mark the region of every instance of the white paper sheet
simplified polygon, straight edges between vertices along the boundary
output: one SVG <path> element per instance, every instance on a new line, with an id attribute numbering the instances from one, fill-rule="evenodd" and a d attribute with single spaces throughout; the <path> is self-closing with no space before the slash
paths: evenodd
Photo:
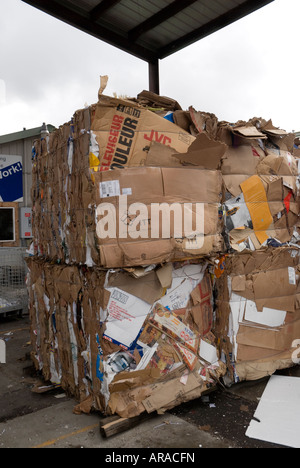
<path id="1" fill-rule="evenodd" d="M 283 325 L 285 321 L 287 312 L 280 310 L 272 309 L 264 307 L 262 312 L 258 312 L 256 305 L 253 301 L 248 300 L 246 304 L 245 315 L 244 320 L 249 321 L 269 327 L 278 327 Z"/>
<path id="2" fill-rule="evenodd" d="M 218 362 L 218 357 L 216 348 L 212 345 L 203 340 L 201 340 L 200 344 L 199 353 L 200 357 L 206 361 L 212 364 Z"/>
<path id="3" fill-rule="evenodd" d="M 190 298 L 190 294 L 195 288 L 202 280 L 204 276 L 205 269 L 203 265 L 197 264 L 195 265 L 186 265 L 182 268 L 175 270 L 174 268 L 172 275 L 172 283 L 171 287 L 167 290 L 166 295 L 161 298 L 158 302 L 170 310 L 174 310 L 184 308 L 186 307 Z"/>
<path id="4" fill-rule="evenodd" d="M 300 448 L 300 378 L 273 375 L 270 379 L 264 392 L 254 416 L 257 420 L 252 420 L 246 432 L 247 437 L 294 448 Z"/>
<path id="5" fill-rule="evenodd" d="M 232 331 L 235 336 L 238 332 L 239 324 L 247 325 L 246 321 L 247 322 L 251 322 L 247 324 L 254 327 L 257 326 L 269 328 L 276 328 L 282 326 L 285 322 L 287 312 L 282 310 L 273 309 L 265 307 L 263 308 L 262 312 L 259 312 L 254 301 L 248 300 L 234 293 L 232 293 L 230 301 L 230 305 L 232 317 Z"/>
<path id="6" fill-rule="evenodd" d="M 110 299 L 107 308 L 108 316 L 106 326 L 105 337 L 119 343 L 127 348 L 129 348 L 138 335 L 143 324 L 151 308 L 151 305 L 132 295 L 117 288 L 107 288 L 111 293 Z"/>

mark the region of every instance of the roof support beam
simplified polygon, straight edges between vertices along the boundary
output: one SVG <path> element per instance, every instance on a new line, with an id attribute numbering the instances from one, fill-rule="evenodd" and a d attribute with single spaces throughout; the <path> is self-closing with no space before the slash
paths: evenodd
<path id="1" fill-rule="evenodd" d="M 57 0 L 21 0 L 63 21 L 68 24 L 77 28 L 120 49 L 137 57 L 147 62 L 154 61 L 158 58 L 155 53 L 144 47 L 130 42 L 127 37 L 125 37 L 98 24 L 90 19 L 89 15 L 85 16 L 77 11 L 67 7 Z"/>
<path id="2" fill-rule="evenodd" d="M 159 83 L 160 79 L 159 74 L 159 60 L 156 60 L 152 62 L 149 62 L 149 91 L 154 92 L 154 93 L 159 95 L 160 93 L 160 88 Z"/>
<path id="3" fill-rule="evenodd" d="M 121 1 L 122 0 L 102 0 L 101 3 L 100 3 L 90 11 L 90 16 L 92 20 L 93 21 L 97 21 L 101 16 L 104 13 L 109 9 L 110 9 L 115 5 Z"/>
<path id="4" fill-rule="evenodd" d="M 175 0 L 171 4 L 164 8 L 154 15 L 136 27 L 131 30 L 128 35 L 130 41 L 135 42 L 141 35 L 154 28 L 160 24 L 166 21 L 197 1 L 198 0 Z"/>

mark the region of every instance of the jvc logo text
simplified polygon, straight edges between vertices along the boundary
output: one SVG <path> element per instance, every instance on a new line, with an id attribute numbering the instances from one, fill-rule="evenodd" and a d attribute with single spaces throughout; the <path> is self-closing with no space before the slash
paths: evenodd
<path id="1" fill-rule="evenodd" d="M 0 340 L 0 364 L 5 364 L 6 362 L 6 344 L 4 340 Z"/>

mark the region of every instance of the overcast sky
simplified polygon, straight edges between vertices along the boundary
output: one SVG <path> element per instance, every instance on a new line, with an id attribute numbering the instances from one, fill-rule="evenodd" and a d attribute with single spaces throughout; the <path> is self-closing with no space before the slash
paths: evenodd
<path id="1" fill-rule="evenodd" d="M 176 99 L 185 110 L 191 105 L 197 110 L 214 113 L 221 120 L 233 122 L 258 117 L 272 120 L 274 125 L 288 131 L 300 131 L 300 116 L 298 99 L 300 62 L 300 0 L 275 0 L 274 2 L 243 19 L 175 54 L 160 62 L 160 91 L 162 95 Z M 114 93 L 136 97 L 139 92 L 148 88 L 148 67 L 147 63 L 90 36 L 18 0 L 0 0 L 0 135 L 40 126 L 44 122 L 57 126 L 69 121 L 76 110 L 96 102 L 101 75 L 109 75 L 109 83 L 104 94 L 110 95 Z"/>

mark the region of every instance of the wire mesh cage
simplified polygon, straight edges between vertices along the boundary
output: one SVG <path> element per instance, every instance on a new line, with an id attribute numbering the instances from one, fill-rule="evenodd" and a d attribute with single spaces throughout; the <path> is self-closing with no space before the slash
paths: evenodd
<path id="1" fill-rule="evenodd" d="M 16 311 L 23 311 L 23 309 L 27 308 L 28 300 L 28 294 L 26 286 L 26 282 L 27 266 L 25 261 L 26 253 L 26 249 L 22 248 L 8 248 L 0 247 L 0 314 Z"/>

